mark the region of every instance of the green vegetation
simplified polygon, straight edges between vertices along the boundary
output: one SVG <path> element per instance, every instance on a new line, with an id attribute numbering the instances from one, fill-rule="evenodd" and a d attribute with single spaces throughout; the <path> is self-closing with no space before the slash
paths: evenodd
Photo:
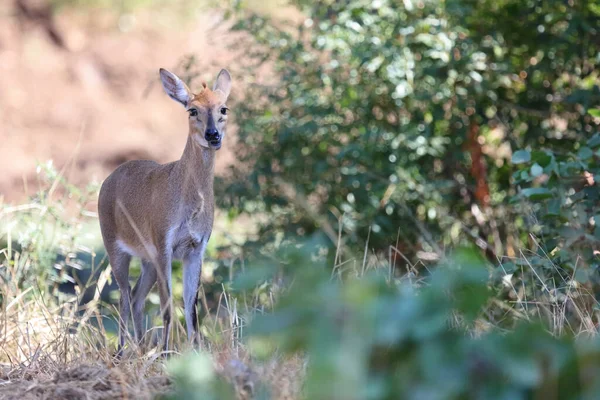
<path id="1" fill-rule="evenodd" d="M 232 108 L 239 126 L 237 155 L 240 162 L 216 184 L 220 208 L 233 220 L 241 216 L 259 224 L 258 232 L 241 245 L 223 240 L 208 255 L 215 263 L 214 282 L 202 294 L 204 343 L 202 351 L 166 362 L 166 371 L 174 381 L 164 398 L 209 399 L 257 398 L 356 399 L 594 399 L 600 389 L 595 376 L 600 369 L 599 312 L 600 268 L 600 99 L 599 72 L 600 7 L 593 1 L 448 0 L 298 1 L 293 2 L 304 14 L 299 26 L 258 15 L 239 5 L 231 13 L 235 30 L 250 34 L 239 40 L 252 56 L 249 64 L 232 68 L 233 76 L 259 76 Z M 0 273 L 3 315 L 14 316 L 14 305 L 35 295 L 59 306 L 65 299 L 49 288 L 67 278 L 55 264 L 68 266 L 85 224 L 55 217 L 43 194 L 33 201 L 35 212 L 11 224 L 27 234 L 8 236 Z M 96 309 L 115 318 L 97 295 L 85 318 L 98 317 L 72 337 L 105 351 L 115 344 Z M 9 362 L 36 363 L 35 352 L 21 344 L 7 351 Z M 275 370 L 293 376 L 294 388 L 286 398 Z M 63 335 L 35 338 L 49 355 Z M 79 192 L 65 184 L 66 192 L 83 204 L 95 191 Z M 55 225 L 70 235 L 48 242 L 43 241 Z M 17 317 L 0 318 L 0 328 L 20 326 Z M 182 325 L 175 336 L 176 349 L 186 350 Z M 150 355 L 143 362 L 162 372 L 163 362 Z M 228 373 L 224 359 L 238 359 L 237 373 Z M 0 344 L 7 345 L 16 330 L 0 334 Z M 73 346 L 90 357 L 90 346 Z M 228 255 L 214 261 L 220 249 L 228 249 Z M 80 262 L 86 266 L 100 265 L 92 258 Z M 127 361 L 135 365 L 138 348 Z M 253 378 L 245 367 L 259 371 Z M 71 352 L 64 362 L 78 358 Z M 29 284 L 38 289 L 22 291 Z"/>
<path id="2" fill-rule="evenodd" d="M 515 180 L 511 154 L 519 150 L 551 152 L 557 157 L 577 154 L 597 128 L 588 110 L 597 106 L 600 94 L 597 83 L 598 54 L 594 42 L 598 37 L 600 12 L 594 2 L 502 1 L 386 1 L 298 2 L 308 17 L 296 30 L 251 14 L 240 16 L 236 27 L 254 34 L 256 61 L 271 64 L 277 79 L 267 85 L 253 85 L 236 111 L 240 125 L 239 167 L 234 169 L 236 179 L 227 186 L 222 206 L 241 212 L 266 212 L 269 216 L 260 235 L 261 242 L 272 242 L 282 231 L 287 238 L 306 235 L 332 227 L 334 239 L 339 225 L 352 248 L 362 248 L 370 231 L 369 246 L 381 251 L 398 242 L 410 259 L 419 250 L 431 251 L 476 241 L 487 250 L 491 261 L 529 247 L 527 236 L 534 230 L 529 211 L 511 204 L 521 184 Z M 597 156 L 593 151 L 583 153 L 592 164 Z"/>
<path id="3" fill-rule="evenodd" d="M 389 281 L 388 270 L 372 269 L 361 275 L 359 270 L 342 280 L 332 279 L 326 265 L 315 260 L 314 254 L 305 253 L 314 246 L 306 245 L 300 251 L 287 249 L 288 271 L 295 281 L 278 303 L 274 312 L 254 319 L 250 329 L 250 348 L 258 357 L 274 350 L 291 354 L 306 354 L 308 362 L 302 398 L 319 399 L 518 399 L 541 398 L 578 399 L 595 398 L 599 389 L 593 379 L 588 380 L 600 366 L 600 343 L 596 340 L 575 340 L 569 334 L 557 339 L 537 324 L 523 321 L 513 330 L 506 332 L 485 325 L 486 316 L 496 308 L 494 292 L 489 285 L 489 267 L 474 250 L 460 249 L 433 272 L 429 279 L 417 285 L 407 279 Z M 182 394 L 196 393 L 186 398 L 203 398 L 205 391 L 221 399 L 236 398 L 227 395 L 227 387 L 218 390 L 218 379 L 198 385 L 188 371 L 198 360 L 193 358 L 186 362 L 187 367 L 174 370 Z"/>

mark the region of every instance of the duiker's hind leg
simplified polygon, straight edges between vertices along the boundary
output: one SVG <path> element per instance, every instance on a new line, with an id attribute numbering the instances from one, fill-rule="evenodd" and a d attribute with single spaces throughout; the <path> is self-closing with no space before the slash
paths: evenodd
<path id="1" fill-rule="evenodd" d="M 171 266 L 171 260 L 170 256 L 162 256 L 158 261 L 158 265 L 156 265 L 157 279 L 160 301 L 161 312 L 163 317 L 163 344 L 162 348 L 165 353 L 168 349 L 168 345 L 171 328 L 172 306 L 172 299 L 171 295 L 172 291 Z"/>
<path id="2" fill-rule="evenodd" d="M 142 259 L 142 268 L 140 276 L 132 291 L 132 304 L 134 327 L 134 332 L 136 340 L 140 343 L 142 342 L 144 334 L 143 327 L 143 320 L 145 301 L 150 291 L 154 285 L 157 279 L 157 274 L 155 266 L 150 262 Z"/>
<path id="3" fill-rule="evenodd" d="M 112 271 L 118 285 L 120 291 L 119 326 L 119 335 L 118 353 L 119 357 L 122 353 L 127 333 L 127 329 L 131 307 L 131 290 L 129 282 L 129 267 L 131 259 L 130 255 L 118 249 L 116 249 L 109 252 L 109 260 L 112 267 Z"/>

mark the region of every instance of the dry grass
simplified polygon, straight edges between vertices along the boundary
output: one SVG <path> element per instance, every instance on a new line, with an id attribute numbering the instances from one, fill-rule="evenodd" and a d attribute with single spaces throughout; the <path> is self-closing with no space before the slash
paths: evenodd
<path id="1" fill-rule="evenodd" d="M 144 355 L 137 357 L 130 356 L 120 362 L 113 359 L 110 343 L 101 323 L 96 326 L 79 313 L 75 299 L 59 304 L 33 289 L 13 291 L 8 285 L 2 285 L 3 308 L 0 318 L 0 363 L 0 398 L 43 399 L 64 398 L 150 398 L 155 394 L 168 390 L 169 382 L 164 372 L 164 364 L 155 357 Z"/>
<path id="2" fill-rule="evenodd" d="M 115 340 L 104 328 L 103 320 L 108 317 L 99 314 L 98 297 L 86 306 L 86 311 L 82 313 L 74 298 L 60 304 L 34 289 L 12 290 L 9 285 L 2 285 L 3 308 L 0 317 L 0 399 L 84 399 L 149 398 L 168 393 L 173 388 L 168 373 L 170 359 L 175 359 L 181 354 L 192 351 L 186 342 L 183 326 L 179 325 L 174 328 L 174 347 L 178 349 L 167 360 L 157 348 L 149 347 L 145 351 L 131 344 L 120 361 L 113 357 L 116 346 Z M 224 322 L 218 332 L 225 339 L 216 344 L 205 340 L 201 348 L 212 357 L 214 371 L 228 380 L 235 389 L 240 399 L 248 399 L 260 384 L 267 386 L 274 399 L 295 399 L 300 392 L 304 361 L 301 357 L 286 359 L 275 357 L 266 362 L 256 363 L 235 334 L 231 335 L 232 326 Z M 238 318 L 231 312 L 231 320 Z M 10 264 L 5 262 L 4 269 Z"/>

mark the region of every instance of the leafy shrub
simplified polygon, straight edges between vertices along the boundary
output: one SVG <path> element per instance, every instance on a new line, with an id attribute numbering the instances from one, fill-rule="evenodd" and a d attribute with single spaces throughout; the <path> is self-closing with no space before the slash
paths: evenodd
<path id="1" fill-rule="evenodd" d="M 164 399 L 171 399 L 192 400 L 196 399 L 213 400 L 235 400 L 235 393 L 232 388 L 223 377 L 218 376 L 215 371 L 212 359 L 206 354 L 202 353 L 200 354 L 189 354 L 183 357 L 175 359 L 169 363 L 169 370 L 170 374 L 174 379 L 176 389 L 174 393 L 160 397 Z"/>
<path id="2" fill-rule="evenodd" d="M 598 211 L 598 202 L 600 198 L 600 188 L 596 183 L 600 176 L 600 169 L 597 160 L 600 155 L 600 132 L 581 144 L 577 152 L 555 152 L 544 150 L 529 151 L 521 150 L 513 155 L 513 163 L 518 164 L 520 168 L 513 175 L 514 182 L 521 187 L 518 198 L 527 200 L 526 206 L 531 208 L 532 215 L 529 226 L 530 231 L 543 239 L 544 253 L 554 255 L 553 259 L 558 260 L 563 270 L 568 273 L 575 273 L 578 261 L 583 273 L 577 276 L 585 281 L 587 267 L 595 271 L 599 267 L 597 256 L 594 252 L 600 238 L 600 231 Z"/>
<path id="3" fill-rule="evenodd" d="M 254 357 L 270 357 L 273 351 L 306 356 L 308 366 L 303 388 L 303 399 L 521 399 L 554 397 L 564 399 L 594 398 L 599 388 L 595 381 L 586 379 L 600 367 L 600 341 L 584 339 L 575 340 L 573 336 L 554 337 L 539 325 L 522 320 L 515 330 L 504 333 L 496 329 L 481 329 L 487 311 L 494 307 L 494 293 L 490 288 L 490 269 L 475 250 L 461 249 L 437 267 L 420 289 L 406 280 L 390 280 L 386 271 L 376 269 L 359 276 L 351 274 L 344 279 L 333 278 L 312 244 L 307 244 L 295 250 L 286 248 L 285 270 L 291 284 L 277 303 L 273 313 L 255 316 L 249 326 L 247 344 Z M 178 377 L 179 393 L 191 393 L 192 386 L 198 390 L 192 398 L 203 398 L 205 392 L 212 393 L 218 380 L 195 387 L 190 374 L 193 356 Z M 253 281 L 249 279 L 239 283 L 241 288 Z"/>
<path id="4" fill-rule="evenodd" d="M 521 188 L 514 200 L 518 209 L 527 217 L 524 229 L 535 244 L 532 252 L 519 258 L 520 263 L 532 265 L 540 272 L 533 286 L 529 280 L 526 286 L 530 289 L 534 286 L 543 286 L 557 307 L 574 308 L 570 328 L 576 332 L 580 329 L 595 333 L 598 320 L 597 294 L 600 288 L 600 259 L 598 250 L 600 239 L 600 216 L 598 206 L 600 198 L 600 189 L 597 183 L 600 171 L 598 162 L 600 143 L 600 134 L 596 133 L 581 144 L 577 151 L 521 150 L 513 154 L 513 163 L 520 167 L 513 174 L 514 181 Z M 504 272 L 519 275 L 518 261 L 512 260 L 503 264 Z M 576 298 L 567 298 L 574 289 L 580 293 Z M 519 279 L 524 283 L 522 274 Z"/>
<path id="5" fill-rule="evenodd" d="M 332 246 L 341 228 L 347 244 L 357 249 L 369 235 L 371 247 L 379 251 L 397 242 L 409 256 L 417 251 L 474 242 L 485 249 L 491 261 L 530 247 L 520 227 L 523 221 L 520 211 L 507 203 L 516 193 L 512 176 L 511 152 L 542 145 L 550 151 L 576 153 L 593 128 L 593 118 L 585 112 L 600 100 L 600 91 L 596 80 L 599 59 L 592 44 L 600 34 L 599 8 L 589 2 L 523 2 L 519 0 L 487 1 L 344 1 L 294 2 L 307 17 L 297 26 L 242 12 L 236 28 L 251 33 L 256 44 L 242 42 L 257 63 L 266 63 L 277 79 L 254 84 L 254 76 L 265 70 L 248 68 L 238 73 L 253 84 L 235 110 L 240 125 L 238 157 L 241 161 L 225 188 L 226 193 L 218 197 L 230 212 L 267 213 L 258 240 L 263 244 L 322 231 L 330 235 Z"/>

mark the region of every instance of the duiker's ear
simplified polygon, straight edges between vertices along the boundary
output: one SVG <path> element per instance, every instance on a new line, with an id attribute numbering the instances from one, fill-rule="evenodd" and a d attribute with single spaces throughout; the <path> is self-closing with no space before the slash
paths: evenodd
<path id="1" fill-rule="evenodd" d="M 192 94 L 190 90 L 186 84 L 179 78 L 174 74 L 162 68 L 159 71 L 163 87 L 166 93 L 173 99 L 181 103 L 186 107 L 192 98 Z"/>
<path id="2" fill-rule="evenodd" d="M 222 69 L 218 75 L 213 87 L 213 91 L 219 90 L 224 94 L 226 98 L 229 96 L 231 88 L 231 77 L 229 73 L 226 69 Z"/>

